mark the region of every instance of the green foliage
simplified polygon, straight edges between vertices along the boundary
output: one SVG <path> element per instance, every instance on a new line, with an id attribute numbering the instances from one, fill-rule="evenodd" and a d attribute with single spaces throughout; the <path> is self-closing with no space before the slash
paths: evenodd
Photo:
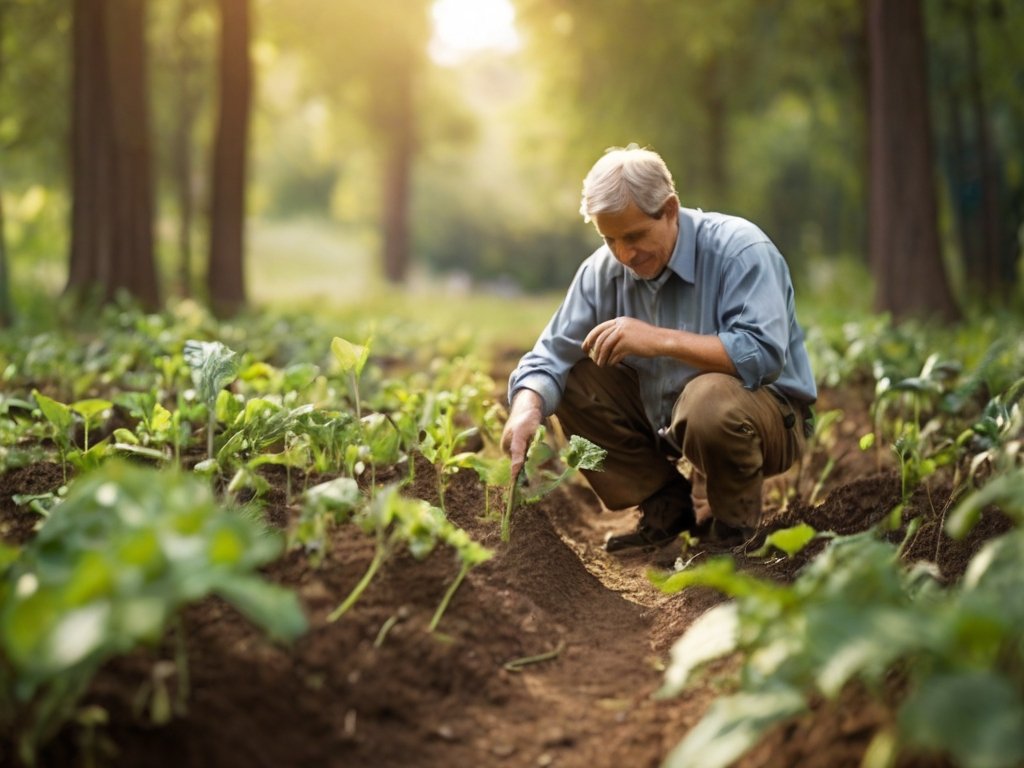
<path id="1" fill-rule="evenodd" d="M 1024 550 L 1024 533 L 1016 530 L 986 544 L 972 560 L 961 585 L 942 591 L 926 566 L 901 567 L 896 548 L 868 533 L 835 538 L 824 553 L 807 566 L 790 588 L 735 571 L 731 560 L 718 560 L 665 577 L 651 576 L 663 590 L 672 592 L 693 585 L 710 586 L 728 593 L 736 602 L 718 606 L 693 625 L 676 644 L 661 696 L 679 695 L 704 663 L 738 651 L 743 659 L 738 692 L 720 699 L 670 756 L 668 766 L 727 766 L 757 742 L 770 726 L 806 709 L 808 696 L 821 695 L 833 700 L 846 685 L 855 680 L 876 693 L 893 670 L 900 670 L 908 682 L 893 731 L 884 733 L 903 751 L 946 751 L 968 768 L 1016 765 L 1024 754 L 1019 734 L 1024 731 L 1024 638 L 1021 612 L 1009 603 L 1024 585 L 1019 563 Z"/>
<path id="2" fill-rule="evenodd" d="M 225 599 L 274 637 L 286 641 L 303 632 L 307 624 L 294 594 L 263 581 L 256 570 L 278 556 L 282 546 L 262 525 L 238 511 L 219 509 L 206 485 L 191 477 L 111 463 L 72 483 L 66 499 L 55 507 L 36 536 L 12 563 L 8 557 L 0 590 L 0 635 L 3 711 L 10 714 L 12 703 L 24 708 L 25 720 L 19 720 L 22 758 L 30 761 L 39 745 L 49 738 L 69 715 L 95 672 L 111 657 L 128 652 L 140 643 L 156 644 L 180 607 L 214 593 Z"/>
<path id="3" fill-rule="evenodd" d="M 580 470 L 600 471 L 607 451 L 579 435 L 573 435 L 568 443 L 558 453 L 546 442 L 546 429 L 541 425 L 534 436 L 528 449 L 525 463 L 519 477 L 510 479 L 507 494 L 506 506 L 501 521 L 501 539 L 506 542 L 510 539 L 511 518 L 518 501 L 529 504 L 535 503 L 553 491 L 574 473 Z M 559 458 L 562 468 L 557 474 L 544 467 L 554 458 Z"/>
<path id="4" fill-rule="evenodd" d="M 196 340 L 187 340 L 183 349 L 183 357 L 191 370 L 192 380 L 198 392 L 199 399 L 207 407 L 207 459 L 214 458 L 214 433 L 217 419 L 216 408 L 218 398 L 223 388 L 234 380 L 238 371 L 237 354 L 219 341 L 207 342 Z"/>
<path id="5" fill-rule="evenodd" d="M 471 540 L 467 534 L 447 520 L 442 510 L 420 499 L 407 498 L 400 495 L 397 486 L 391 485 L 377 494 L 370 504 L 362 507 L 354 519 L 364 531 L 375 536 L 376 546 L 374 557 L 363 576 L 343 601 L 326 617 L 329 622 L 337 621 L 355 604 L 382 566 L 403 546 L 418 560 L 429 555 L 440 542 L 454 547 L 461 565 L 459 573 L 443 598 L 430 624 L 431 632 L 435 629 L 454 593 L 470 569 L 492 557 L 490 551 Z"/>

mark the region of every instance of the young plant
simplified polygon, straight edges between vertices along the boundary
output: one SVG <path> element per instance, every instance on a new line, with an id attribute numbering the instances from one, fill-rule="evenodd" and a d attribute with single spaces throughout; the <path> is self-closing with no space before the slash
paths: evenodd
<path id="1" fill-rule="evenodd" d="M 477 427 L 460 428 L 455 422 L 456 408 L 455 396 L 451 393 L 446 392 L 438 395 L 437 417 L 425 428 L 425 435 L 419 446 L 421 454 L 435 465 L 436 470 L 439 502 L 441 509 L 445 510 L 445 495 L 450 476 L 464 466 L 466 461 L 472 452 L 457 453 L 458 448 L 477 433 Z"/>
<path id="2" fill-rule="evenodd" d="M 1024 680 L 1023 607 L 1019 597 L 1024 581 L 1019 564 L 1024 552 L 1024 532 L 1016 530 L 986 544 L 973 558 L 960 585 L 942 590 L 928 564 L 903 568 L 896 547 L 870 532 L 836 538 L 788 587 L 737 571 L 731 558 L 720 558 L 668 576 L 652 575 L 652 580 L 667 593 L 698 585 L 716 588 L 735 599 L 712 609 L 691 626 L 675 645 L 660 697 L 678 696 L 708 661 L 739 651 L 743 660 L 736 692 L 720 698 L 666 759 L 666 767 L 725 768 L 754 746 L 770 727 L 807 710 L 813 698 L 835 699 L 850 681 L 860 681 L 870 693 L 882 690 L 882 682 L 897 668 L 905 682 L 904 696 L 867 751 L 888 754 L 885 766 L 919 754 L 944 753 L 966 768 L 1012 767 L 1024 760 Z"/>
<path id="3" fill-rule="evenodd" d="M 110 658 L 130 651 L 139 644 L 157 644 L 180 608 L 211 593 L 219 595 L 274 637 L 287 641 L 304 631 L 307 624 L 294 593 L 263 581 L 257 570 L 278 556 L 282 544 L 252 517 L 218 507 L 208 486 L 193 476 L 111 462 L 71 484 L 66 499 L 53 508 L 43 526 L 14 562 L 3 563 L 0 584 L 0 667 L 11 674 L 0 679 L 0 712 L 20 710 L 19 754 L 30 765 L 38 749 L 68 717 L 96 671 Z"/>
<path id="4" fill-rule="evenodd" d="M 67 474 L 68 452 L 74 448 L 70 432 L 74 420 L 70 408 L 65 404 L 44 395 L 37 390 L 33 390 L 32 394 L 41 413 L 51 427 L 51 436 L 57 447 L 61 462 L 64 480 L 67 481 Z"/>
<path id="5" fill-rule="evenodd" d="M 573 435 L 566 446 L 557 454 L 564 469 L 558 474 L 543 468 L 556 454 L 545 440 L 546 431 L 542 425 L 538 430 L 527 453 L 526 462 L 518 477 L 510 479 L 505 510 L 501 522 L 501 540 L 507 543 L 510 538 L 511 516 L 519 500 L 527 504 L 533 504 L 553 491 L 578 470 L 600 471 L 608 452 L 580 435 Z"/>
<path id="6" fill-rule="evenodd" d="M 190 368 L 193 382 L 201 401 L 205 404 L 207 411 L 207 460 L 214 459 L 214 435 L 216 424 L 216 408 L 218 396 L 222 389 L 236 378 L 238 367 L 237 354 L 220 342 L 207 342 L 195 340 L 187 340 L 183 349 L 183 356 Z"/>
<path id="7" fill-rule="evenodd" d="M 493 556 L 493 552 L 471 539 L 465 531 L 448 523 L 444 528 L 442 534 L 446 544 L 456 549 L 456 556 L 459 563 L 459 570 L 457 575 L 446 591 L 433 616 L 428 628 L 431 632 L 435 631 L 456 592 L 471 569 L 487 561 Z"/>
<path id="8" fill-rule="evenodd" d="M 405 498 L 399 494 L 396 486 L 391 486 L 375 496 L 371 504 L 358 513 L 357 521 L 365 533 L 374 535 L 376 544 L 375 553 L 365 573 L 349 594 L 327 617 L 328 622 L 335 622 L 354 605 L 369 585 L 383 564 L 405 544 L 415 559 L 423 559 L 435 548 L 443 525 L 446 521 L 442 511 L 422 500 Z"/>
<path id="9" fill-rule="evenodd" d="M 340 337 L 334 337 L 331 344 L 331 350 L 338 365 L 341 373 L 348 375 L 354 401 L 357 420 L 362 418 L 362 412 L 359 381 L 368 358 L 370 348 L 368 340 L 364 345 L 357 345 Z"/>

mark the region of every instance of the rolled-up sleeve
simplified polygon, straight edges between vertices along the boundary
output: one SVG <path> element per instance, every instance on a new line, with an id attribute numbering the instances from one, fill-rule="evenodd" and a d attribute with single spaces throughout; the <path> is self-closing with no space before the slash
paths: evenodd
<path id="1" fill-rule="evenodd" d="M 751 390 L 774 382 L 784 370 L 789 342 L 789 323 L 787 309 L 787 293 L 789 289 L 788 269 L 782 257 L 770 242 L 750 244 L 732 258 L 723 273 L 719 302 L 719 337 L 745 386 Z"/>

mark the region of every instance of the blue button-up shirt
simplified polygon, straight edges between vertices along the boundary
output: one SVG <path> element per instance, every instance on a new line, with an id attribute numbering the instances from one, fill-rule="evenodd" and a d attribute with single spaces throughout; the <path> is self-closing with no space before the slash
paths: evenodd
<path id="1" fill-rule="evenodd" d="M 780 252 L 761 230 L 743 218 L 681 208 L 676 243 L 667 266 L 658 277 L 645 281 L 615 259 L 608 247 L 603 245 L 581 264 L 562 303 L 532 349 L 521 360 L 509 380 L 509 401 L 522 388 L 534 389 L 543 399 L 545 416 L 556 411 L 571 367 L 585 356 L 581 345 L 590 330 L 603 321 L 626 315 L 656 326 L 718 336 L 745 386 L 752 389 L 771 384 L 795 401 L 811 403 L 818 395 L 805 347 L 803 332 L 796 319 L 793 287 L 788 267 Z M 673 358 L 627 356 L 622 363 L 637 370 L 644 410 L 655 431 L 669 424 L 674 403 L 687 383 L 702 371 Z"/>

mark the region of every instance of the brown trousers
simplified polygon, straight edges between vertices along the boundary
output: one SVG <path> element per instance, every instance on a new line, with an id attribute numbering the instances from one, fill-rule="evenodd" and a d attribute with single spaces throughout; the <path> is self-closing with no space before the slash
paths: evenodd
<path id="1" fill-rule="evenodd" d="M 573 367 L 557 415 L 566 435 L 579 434 L 609 451 L 602 471 L 583 473 L 594 491 L 608 509 L 620 509 L 636 505 L 678 478 L 677 460 L 680 452 L 706 480 L 707 501 L 713 516 L 732 526 L 756 526 L 761 519 L 763 478 L 784 472 L 801 457 L 805 442 L 801 407 L 795 409 L 769 389 L 748 390 L 735 376 L 708 372 L 693 379 L 678 397 L 664 437 L 652 431 L 641 402 L 636 371 L 624 366 L 602 368 L 585 358 Z"/>

